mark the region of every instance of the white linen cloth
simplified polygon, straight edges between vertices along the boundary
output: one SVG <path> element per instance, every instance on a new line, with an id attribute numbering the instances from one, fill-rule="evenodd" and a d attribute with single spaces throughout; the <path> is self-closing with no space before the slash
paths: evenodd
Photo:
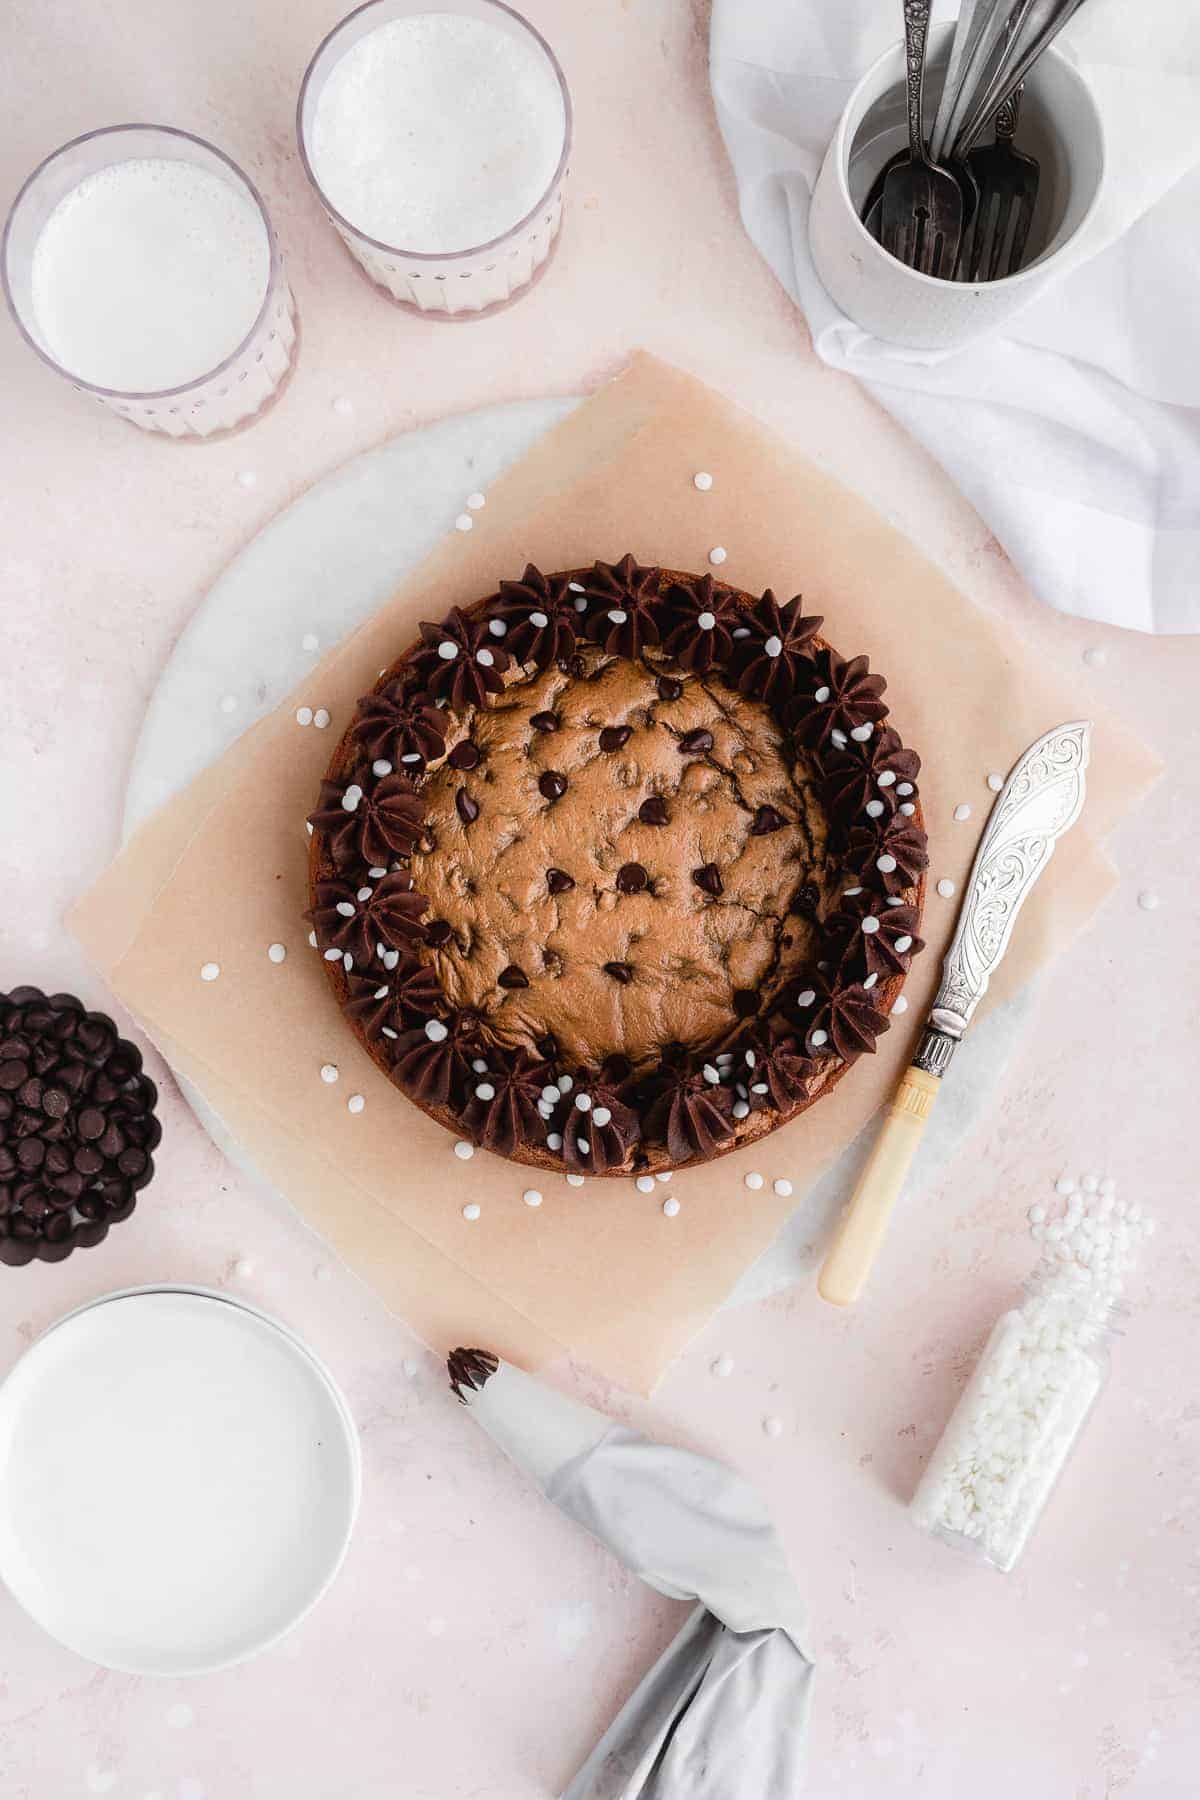
<path id="1" fill-rule="evenodd" d="M 818 279 L 809 254 L 807 224 L 811 191 L 844 103 L 860 75 L 901 34 L 901 0 L 713 0 L 709 65 L 718 120 L 736 173 L 743 224 L 770 267 L 806 316 L 817 352 L 829 365 L 856 375 L 945 468 L 993 531 L 1038 597 L 1064 611 L 1121 626 L 1156 632 L 1200 631 L 1200 3 L 1196 0 L 1088 0 L 1057 41 L 1090 81 L 1105 122 L 1108 168 L 1104 192 L 1073 267 L 996 335 L 951 353 L 895 348 L 863 332 L 838 310 Z M 933 22 L 954 17 L 955 0 L 935 0 Z"/>
<path id="2" fill-rule="evenodd" d="M 805 1611 L 778 1538 L 758 1494 L 737 1473 L 709 1458 L 650 1441 L 503 1363 L 481 1388 L 463 1395 L 473 1415 L 495 1441 L 534 1478 L 546 1497 L 606 1546 L 624 1565 L 664 1596 L 697 1602 L 685 1625 L 641 1683 L 566 1790 L 563 1800 L 780 1800 L 800 1792 L 813 1665 L 805 1647 Z"/>

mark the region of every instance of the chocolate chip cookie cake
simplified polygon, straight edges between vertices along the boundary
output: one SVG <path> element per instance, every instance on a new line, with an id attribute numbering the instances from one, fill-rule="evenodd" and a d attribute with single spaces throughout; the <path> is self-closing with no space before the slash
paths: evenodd
<path id="1" fill-rule="evenodd" d="M 814 1104 L 885 1031 L 919 938 L 927 854 L 917 784 L 920 760 L 887 722 L 884 678 L 832 648 L 798 598 L 756 597 L 714 580 L 625 558 L 548 575 L 531 566 L 475 605 L 428 624 L 362 701 L 331 762 L 311 821 L 311 922 L 345 1020 L 378 1065 L 407 1096 L 454 1133 L 519 1162 L 581 1175 L 651 1174 L 706 1160 L 761 1137 Z"/>

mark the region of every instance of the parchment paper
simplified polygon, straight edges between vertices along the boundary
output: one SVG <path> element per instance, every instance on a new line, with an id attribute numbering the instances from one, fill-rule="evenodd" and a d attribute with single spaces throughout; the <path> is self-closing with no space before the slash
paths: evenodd
<path id="1" fill-rule="evenodd" d="M 1078 697 L 1044 671 L 1036 644 L 1007 638 L 876 512 L 723 398 L 643 354 L 548 437 L 493 487 L 470 535 L 452 532 L 397 595 L 307 676 L 302 686 L 138 834 L 68 921 L 107 978 L 180 1073 L 198 1086 L 265 1175 L 436 1352 L 473 1340 L 530 1369 L 570 1352 L 632 1390 L 645 1392 L 774 1236 L 794 1201 L 742 1186 L 747 1169 L 788 1175 L 800 1195 L 885 1099 L 908 1057 L 935 985 L 957 907 L 934 891 L 944 875 L 962 886 L 991 797 L 984 783 L 1044 730 L 1079 713 Z M 581 1189 L 478 1152 L 469 1163 L 452 1156 L 452 1138 L 393 1090 L 344 1028 L 304 921 L 308 840 L 304 827 L 325 763 L 359 696 L 415 634 L 418 622 L 477 599 L 530 560 L 549 570 L 634 553 L 640 561 L 703 570 L 714 544 L 729 550 L 722 574 L 740 587 L 803 595 L 845 655 L 865 650 L 887 677 L 897 729 L 924 757 L 921 787 L 933 859 L 924 933 L 929 945 L 908 982 L 909 1010 L 827 1099 L 770 1139 L 643 1195 L 630 1180 L 590 1180 Z M 1096 717 L 1087 808 L 1028 903 L 993 994 L 1002 999 L 1075 935 L 1110 890 L 1116 875 L 1098 843 L 1158 771 L 1154 758 L 1116 722 Z M 297 705 L 326 705 L 334 720 L 328 732 L 298 727 Z M 969 825 L 950 822 L 961 800 L 975 808 Z M 660 1211 L 669 1190 L 683 1203 L 673 1220 Z M 546 1195 L 536 1211 L 521 1196 L 531 1183 Z M 693 488 L 697 469 L 713 473 L 711 493 Z M 272 941 L 288 946 L 283 965 L 267 960 Z M 338 1083 L 320 1081 L 323 1063 L 339 1065 Z M 474 1224 L 461 1217 L 469 1199 L 483 1208 Z M 219 980 L 200 981 L 207 961 L 221 965 Z M 366 1096 L 362 1113 L 347 1111 L 350 1093 Z"/>

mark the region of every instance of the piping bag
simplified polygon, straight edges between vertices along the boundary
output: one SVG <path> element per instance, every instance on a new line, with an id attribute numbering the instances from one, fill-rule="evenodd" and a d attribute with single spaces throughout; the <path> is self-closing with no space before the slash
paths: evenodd
<path id="1" fill-rule="evenodd" d="M 532 1477 L 547 1499 L 598 1539 L 632 1572 L 665 1597 L 697 1602 L 683 1628 L 639 1685 L 566 1790 L 561 1800 L 779 1800 L 800 1791 L 813 1668 L 806 1644 L 805 1609 L 763 1502 L 742 1476 L 710 1458 L 655 1442 L 556 1392 L 487 1351 L 459 1349 L 448 1358 L 451 1387 L 495 1443 Z"/>

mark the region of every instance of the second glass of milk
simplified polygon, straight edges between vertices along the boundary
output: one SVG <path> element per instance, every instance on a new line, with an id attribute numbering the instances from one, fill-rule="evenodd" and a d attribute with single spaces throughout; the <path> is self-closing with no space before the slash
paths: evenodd
<path id="1" fill-rule="evenodd" d="M 368 0 L 329 33 L 312 58 L 299 94 L 297 125 L 302 162 L 327 213 L 349 249 L 373 280 L 401 305 L 437 316 L 476 316 L 508 304 L 542 273 L 558 237 L 571 136 L 571 103 L 562 70 L 545 40 L 518 14 L 499 0 Z"/>
<path id="2" fill-rule="evenodd" d="M 0 255 L 4 286 L 15 320 L 38 356 L 84 391 L 139 426 L 178 438 L 206 438 L 250 422 L 274 399 L 290 370 L 296 339 L 296 313 L 270 222 L 255 186 L 224 153 L 197 137 L 170 127 L 130 125 L 92 132 L 58 149 L 29 177 L 12 207 Z"/>

